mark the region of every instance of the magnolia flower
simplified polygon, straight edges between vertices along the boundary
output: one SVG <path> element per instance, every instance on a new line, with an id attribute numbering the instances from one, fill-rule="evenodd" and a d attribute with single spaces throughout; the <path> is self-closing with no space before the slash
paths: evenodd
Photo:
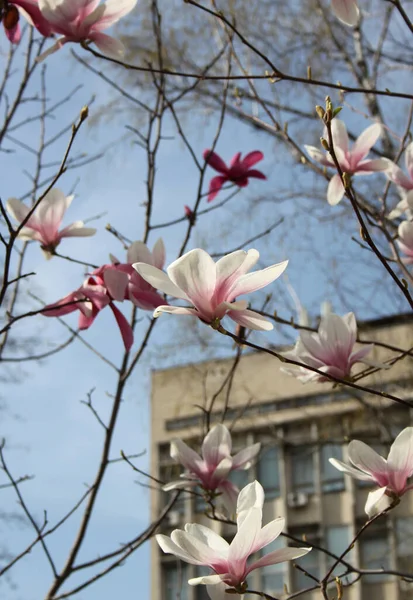
<path id="1" fill-rule="evenodd" d="M 6 35 L 11 42 L 16 44 L 20 42 L 21 37 L 20 18 L 20 13 L 24 16 L 30 25 L 34 26 L 42 35 L 47 37 L 52 34 L 52 29 L 49 23 L 43 18 L 38 5 L 38 0 L 17 0 L 9 1 L 3 0 L 3 7 L 0 11 L 0 19 L 3 23 Z"/>
<path id="2" fill-rule="evenodd" d="M 321 320 L 318 333 L 302 330 L 299 338 L 293 350 L 281 354 L 286 358 L 296 360 L 342 380 L 350 377 L 352 367 L 355 363 L 360 362 L 370 365 L 374 364 L 365 358 L 375 345 L 371 344 L 365 346 L 359 350 L 354 350 L 357 334 L 357 325 L 354 313 L 348 313 L 342 317 L 332 313 L 327 313 Z M 295 365 L 281 368 L 283 371 L 296 377 L 302 382 L 324 382 L 329 380 L 319 374 Z"/>
<path id="3" fill-rule="evenodd" d="M 413 221 L 403 221 L 398 228 L 398 236 L 397 243 L 400 249 L 406 256 L 401 259 L 405 264 L 413 264 Z"/>
<path id="4" fill-rule="evenodd" d="M 121 42 L 101 32 L 110 27 L 135 8 L 137 0 L 108 0 L 100 5 L 98 0 L 39 0 L 39 7 L 44 18 L 50 23 L 54 33 L 61 35 L 54 45 L 45 52 L 38 60 L 41 60 L 60 49 L 63 45 L 69 42 L 82 43 L 93 42 L 103 54 L 117 58 L 122 58 L 125 48 Z"/>
<path id="5" fill-rule="evenodd" d="M 355 26 L 357 24 L 359 17 L 359 10 L 358 5 L 356 0 L 331 0 L 331 6 L 333 11 L 338 19 L 344 23 L 351 26 Z"/>
<path id="6" fill-rule="evenodd" d="M 120 300 L 129 300 L 138 307 L 144 310 L 154 310 L 159 306 L 165 304 L 164 298 L 146 281 L 142 278 L 132 266 L 132 263 L 139 261 L 160 269 L 164 266 L 165 258 L 165 250 L 162 238 L 155 243 L 152 253 L 143 242 L 139 241 L 133 242 L 127 251 L 127 256 L 126 263 L 122 263 L 114 256 L 110 255 L 112 264 L 104 265 L 92 272 L 92 275 L 101 276 L 106 273 L 106 283 L 108 291 L 112 296 Z"/>
<path id="7" fill-rule="evenodd" d="M 133 332 L 128 322 L 124 316 L 113 303 L 113 300 L 119 300 L 118 296 L 113 297 L 108 291 L 108 287 L 115 291 L 116 287 L 111 279 L 113 279 L 113 273 L 103 273 L 102 277 L 94 277 L 90 276 L 86 279 L 81 287 L 68 295 L 56 303 L 46 306 L 43 312 L 44 316 L 52 317 L 57 316 L 61 317 L 77 310 L 80 312 L 78 326 L 80 330 L 85 330 L 90 327 L 101 310 L 107 306 L 111 309 L 117 322 L 124 344 L 126 350 L 129 351 L 133 343 Z"/>
<path id="8" fill-rule="evenodd" d="M 333 146 L 335 154 L 342 170 L 350 175 L 369 175 L 377 171 L 383 171 L 387 169 L 389 164 L 387 159 L 382 158 L 378 159 L 369 159 L 365 160 L 365 158 L 380 136 L 381 132 L 381 126 L 377 124 L 372 125 L 365 129 L 355 142 L 351 150 L 349 148 L 349 141 L 345 123 L 335 117 L 331 123 Z M 333 206 L 339 203 L 343 196 L 345 191 L 343 183 L 339 174 L 337 173 L 331 179 L 328 186 L 327 195 L 328 203 Z M 327 167 L 335 166 L 332 157 L 328 152 L 324 155 L 320 150 L 312 146 L 304 146 L 312 159 Z M 328 138 L 326 130 L 323 137 Z"/>
<path id="9" fill-rule="evenodd" d="M 84 227 L 83 221 L 77 221 L 59 231 L 64 215 L 71 203 L 74 196 L 65 196 L 61 190 L 53 187 L 41 201 L 18 234 L 19 239 L 27 240 L 36 240 L 41 244 L 41 248 L 47 258 L 51 258 L 56 248 L 64 237 L 80 237 L 91 236 L 96 233 L 96 229 Z M 10 198 L 7 202 L 6 209 L 18 223 L 24 222 L 31 209 L 16 198 Z"/>
<path id="10" fill-rule="evenodd" d="M 308 553 L 312 548 L 299 548 L 287 547 L 276 550 L 248 564 L 249 557 L 271 543 L 279 536 L 285 525 L 285 518 L 277 518 L 262 528 L 262 512 L 264 500 L 264 493 L 261 485 L 256 481 L 243 488 L 238 497 L 237 510 L 237 533 L 230 544 L 211 529 L 199 524 L 185 524 L 185 531 L 179 530 L 173 530 L 170 538 L 160 534 L 156 535 L 156 540 L 163 551 L 191 564 L 210 567 L 214 574 L 188 580 L 189 585 L 205 584 L 211 587 L 210 598 L 227 598 L 226 589 L 234 588 L 243 593 L 247 588 L 246 579 L 250 572 L 256 569 L 298 558 Z M 218 585 L 218 592 L 213 589 Z"/>
<path id="11" fill-rule="evenodd" d="M 257 313 L 248 309 L 246 300 L 233 301 L 238 296 L 261 289 L 279 277 L 286 268 L 288 261 L 283 262 L 252 273 L 247 273 L 259 260 L 259 252 L 253 249 L 248 251 L 237 251 L 223 257 L 215 263 L 208 253 L 201 249 L 194 249 L 173 262 L 167 269 L 167 274 L 151 265 L 139 263 L 133 265 L 140 275 L 154 287 L 164 293 L 187 301 L 193 307 L 159 306 L 154 313 L 154 317 L 158 317 L 162 312 L 196 316 L 205 322 L 216 326 L 222 318 L 226 315 L 236 322 L 250 329 L 265 330 L 273 330 L 273 325 Z"/>
<path id="12" fill-rule="evenodd" d="M 359 480 L 374 482 L 378 486 L 377 490 L 369 493 L 365 507 L 365 511 L 370 517 L 389 505 L 389 497 L 391 504 L 412 488 L 412 484 L 408 485 L 408 480 L 413 474 L 413 427 L 406 427 L 397 437 L 391 447 L 387 460 L 382 457 L 366 444 L 357 440 L 351 441 L 348 447 L 348 456 L 351 464 L 346 464 L 334 458 L 329 459 L 330 463 L 339 470 Z"/>
<path id="13" fill-rule="evenodd" d="M 247 187 L 249 178 L 255 178 L 265 180 L 266 176 L 261 172 L 250 168 L 264 158 L 263 152 L 257 151 L 249 152 L 241 161 L 241 153 L 239 152 L 233 157 L 228 167 L 219 155 L 208 149 L 203 152 L 204 160 L 215 170 L 222 174 L 215 177 L 210 181 L 208 199 L 208 203 L 214 199 L 225 183 L 229 181 L 235 184 L 239 187 Z"/>
<path id="14" fill-rule="evenodd" d="M 192 209 L 187 205 L 184 205 L 184 209 L 185 215 L 190 223 L 192 224 L 190 225 L 194 225 L 196 220 L 196 216 Z"/>
<path id="15" fill-rule="evenodd" d="M 186 470 L 180 480 L 171 482 L 163 487 L 164 491 L 192 486 L 201 485 L 203 489 L 209 492 L 218 492 L 223 495 L 225 504 L 232 510 L 239 492 L 238 488 L 227 479 L 231 471 L 248 469 L 259 452 L 261 444 L 257 443 L 238 452 L 235 456 L 231 456 L 232 442 L 231 435 L 227 427 L 222 424 L 217 424 L 209 432 L 204 439 L 202 446 L 202 458 L 184 442 L 178 438 L 171 442 L 170 455 L 178 463 L 182 464 Z"/>
<path id="16" fill-rule="evenodd" d="M 388 169 L 386 172 L 387 177 L 397 186 L 402 199 L 395 208 L 390 212 L 389 217 L 391 219 L 399 217 L 403 212 L 407 212 L 410 216 L 413 212 L 413 142 L 407 146 L 405 153 L 405 164 L 408 175 L 403 172 L 401 168 L 392 161 L 388 161 Z"/>

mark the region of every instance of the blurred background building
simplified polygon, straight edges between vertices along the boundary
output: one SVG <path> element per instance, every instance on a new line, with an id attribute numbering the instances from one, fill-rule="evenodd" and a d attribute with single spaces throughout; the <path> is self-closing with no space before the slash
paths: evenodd
<path id="1" fill-rule="evenodd" d="M 216 360 L 153 372 L 152 381 L 152 424 L 151 473 L 165 483 L 178 478 L 182 469 L 170 457 L 170 440 L 179 437 L 198 451 L 205 429 L 204 409 L 209 409 L 212 403 L 211 424 L 223 420 L 232 431 L 234 452 L 259 440 L 263 445 L 255 467 L 247 471 L 235 473 L 233 481 L 240 487 L 257 478 L 265 489 L 264 524 L 281 515 L 286 519 L 286 530 L 297 542 L 281 537 L 263 551 L 269 552 L 283 545 L 319 545 L 340 556 L 366 518 L 364 507 L 370 485 L 345 476 L 329 464 L 330 456 L 346 461 L 346 448 L 350 439 L 363 440 L 385 456 L 394 437 L 412 422 L 413 413 L 407 407 L 370 394 L 325 384 L 303 384 L 280 371 L 280 363 L 269 355 L 244 351 L 236 365 L 234 359 Z M 413 564 L 413 492 L 388 515 L 371 526 L 349 554 L 349 563 L 364 569 L 382 569 L 411 573 Z M 208 598 L 205 586 L 189 587 L 186 580 L 207 572 L 163 554 L 154 540 L 152 546 L 152 600 L 203 600 Z M 354 574 L 343 578 L 343 582 L 356 581 L 344 594 L 345 600 L 407 600 L 413 598 L 413 585 L 396 575 L 364 575 L 360 579 Z M 278 598 L 318 584 L 290 562 L 254 571 L 248 578 L 250 588 L 268 593 Z M 166 534 L 188 522 L 202 522 L 230 540 L 234 534 L 234 527 L 210 520 L 204 514 L 207 507 L 201 497 L 182 492 L 163 524 L 162 533 Z M 407 350 L 413 349 L 413 325 L 410 314 L 368 322 L 358 328 L 361 340 L 376 340 Z M 413 359 L 409 357 L 395 363 L 391 369 L 372 374 L 361 383 L 407 400 L 413 400 Z M 316 579 L 322 578 L 333 563 L 331 556 L 315 549 L 295 562 Z M 156 518 L 175 493 L 152 489 L 152 517 Z M 378 360 L 398 355 L 377 347 L 371 355 Z M 299 596 L 305 600 L 320 599 L 320 589 Z M 346 571 L 341 565 L 333 573 L 339 575 Z"/>

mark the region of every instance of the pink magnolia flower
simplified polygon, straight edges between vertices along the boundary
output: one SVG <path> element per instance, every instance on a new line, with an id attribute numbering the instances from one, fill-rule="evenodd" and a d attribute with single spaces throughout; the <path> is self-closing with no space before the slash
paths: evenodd
<path id="1" fill-rule="evenodd" d="M 400 249 L 406 256 L 401 259 L 405 264 L 413 264 L 413 221 L 403 221 L 398 228 L 398 236 L 397 243 Z"/>
<path id="2" fill-rule="evenodd" d="M 410 143 L 405 150 L 405 164 L 408 175 L 406 175 L 398 165 L 389 160 L 388 163 L 388 169 L 386 172 L 387 177 L 397 186 L 402 199 L 395 208 L 390 212 L 389 217 L 391 219 L 399 217 L 404 211 L 411 215 L 413 211 L 413 143 Z"/>
<path id="3" fill-rule="evenodd" d="M 18 237 L 26 241 L 33 240 L 37 241 L 41 244 L 41 248 L 47 258 L 51 258 L 55 250 L 63 238 L 68 237 L 80 237 L 91 236 L 96 233 L 96 229 L 85 227 L 82 221 L 77 221 L 59 231 L 64 215 L 73 200 L 74 196 L 65 196 L 63 192 L 57 188 L 53 188 L 42 200 L 19 233 Z M 27 218 L 30 208 L 16 198 L 10 198 L 7 202 L 6 207 L 8 211 L 17 222 L 21 223 Z"/>
<path id="4" fill-rule="evenodd" d="M 171 442 L 170 455 L 178 463 L 182 464 L 186 470 L 179 480 L 168 483 L 162 489 L 166 491 L 200 485 L 205 490 L 209 492 L 217 491 L 223 495 L 224 502 L 231 511 L 239 492 L 238 488 L 227 479 L 231 471 L 248 469 L 260 451 L 261 444 L 257 443 L 238 452 L 235 456 L 231 456 L 232 444 L 231 434 L 224 424 L 217 424 L 209 432 L 204 439 L 202 446 L 202 457 L 193 450 L 182 440 L 176 439 Z"/>
<path id="5" fill-rule="evenodd" d="M 353 26 L 357 24 L 359 17 L 359 11 L 358 4 L 356 0 L 331 0 L 331 6 L 333 11 L 339 20 L 348 25 Z"/>
<path id="6" fill-rule="evenodd" d="M 190 564 L 210 567 L 214 574 L 188 580 L 189 585 L 205 584 L 209 586 L 208 591 L 211 598 L 227 598 L 226 590 L 233 587 L 243 593 L 247 588 L 246 578 L 254 570 L 267 566 L 298 558 L 308 553 L 312 548 L 285 547 L 269 553 L 258 559 L 248 562 L 249 557 L 258 552 L 275 540 L 280 534 L 285 524 L 285 518 L 278 518 L 262 527 L 262 514 L 264 499 L 264 493 L 261 485 L 256 481 L 243 488 L 239 495 L 237 507 L 237 533 L 230 544 L 210 528 L 197 524 L 187 524 L 184 531 L 174 529 L 170 538 L 161 534 L 156 535 L 156 539 L 163 552 L 171 554 Z M 214 589 L 218 585 L 218 590 Z"/>
<path id="7" fill-rule="evenodd" d="M 60 317 L 78 310 L 80 311 L 78 326 L 80 330 L 86 330 L 92 325 L 99 312 L 107 306 L 109 306 L 113 313 L 119 328 L 124 344 L 126 350 L 129 351 L 133 343 L 133 332 L 128 322 L 124 316 L 114 304 L 112 300 L 119 300 L 119 291 L 122 287 L 122 275 L 115 272 L 105 272 L 102 276 L 88 277 L 80 288 L 76 290 L 54 304 L 46 306 L 43 312 L 44 316 L 51 317 L 58 316 Z M 109 286 L 114 294 L 113 297 L 108 291 Z M 116 286 L 116 279 L 120 280 Z"/>
<path id="8" fill-rule="evenodd" d="M 140 275 L 154 287 L 164 293 L 187 301 L 193 307 L 159 306 L 154 313 L 154 317 L 158 317 L 162 312 L 196 316 L 206 323 L 216 326 L 222 318 L 226 315 L 236 322 L 250 329 L 263 330 L 271 330 L 273 325 L 256 312 L 247 309 L 247 302 L 243 300 L 234 301 L 236 297 L 261 289 L 279 277 L 286 268 L 288 260 L 253 273 L 247 273 L 258 262 L 259 254 L 258 250 L 237 251 L 223 257 L 216 263 L 203 249 L 194 249 L 173 262 L 167 269 L 167 274 L 156 268 L 144 263 L 137 263 L 133 265 Z"/>
<path id="9" fill-rule="evenodd" d="M 155 244 L 152 253 L 143 242 L 139 241 L 133 242 L 127 251 L 127 256 L 126 263 L 122 263 L 114 256 L 110 256 L 112 264 L 104 265 L 92 272 L 92 275 L 102 276 L 109 271 L 115 272 L 119 275 L 112 279 L 107 277 L 106 285 L 110 294 L 114 296 L 116 295 L 118 300 L 130 300 L 135 305 L 143 310 L 154 310 L 159 306 L 165 304 L 164 298 L 146 281 L 144 280 L 132 266 L 132 263 L 141 262 L 162 269 L 165 262 L 165 251 L 163 240 L 159 239 Z M 111 289 L 113 284 L 116 288 L 116 290 Z"/>
<path id="10" fill-rule="evenodd" d="M 353 365 L 358 362 L 377 366 L 377 364 L 365 358 L 375 345 L 371 344 L 365 346 L 359 350 L 354 350 L 357 334 L 357 325 L 354 313 L 348 313 L 342 317 L 331 312 L 321 318 L 318 333 L 302 330 L 299 338 L 293 350 L 281 354 L 286 358 L 293 359 L 333 376 L 343 379 L 350 377 Z M 290 366 L 282 367 L 282 371 L 294 376 L 303 383 L 310 382 L 326 382 L 328 379 L 303 367 L 292 365 Z"/>
<path id="11" fill-rule="evenodd" d="M 355 440 L 351 441 L 348 447 L 348 455 L 351 465 L 333 458 L 329 459 L 330 463 L 339 470 L 357 479 L 365 481 L 371 481 L 377 484 L 378 489 L 369 493 L 365 508 L 367 515 L 372 516 L 389 505 L 388 498 L 392 501 L 397 500 L 408 491 L 413 488 L 413 484 L 408 484 L 408 480 L 413 474 L 413 427 L 406 427 L 397 437 L 391 447 L 387 460 L 361 441 Z"/>
<path id="12" fill-rule="evenodd" d="M 38 0 L 3 0 L 3 10 L 0 9 L 0 20 L 2 20 L 7 38 L 13 43 L 19 43 L 21 36 L 21 30 L 19 21 L 20 13 L 24 16 L 30 25 L 34 26 L 43 36 L 47 37 L 52 34 L 52 29 L 50 25 L 41 13 L 38 4 Z"/>
<path id="13" fill-rule="evenodd" d="M 345 123 L 335 117 L 331 124 L 334 150 L 338 161 L 342 170 L 350 175 L 369 175 L 374 172 L 387 170 L 389 164 L 388 160 L 383 158 L 375 159 L 365 159 L 371 149 L 381 134 L 381 125 L 375 124 L 370 126 L 362 132 L 353 145 L 352 149 L 349 148 L 349 141 Z M 327 195 L 328 203 L 333 206 L 339 203 L 343 197 L 345 191 L 341 178 L 337 172 L 331 179 L 328 186 Z M 335 166 L 330 153 L 323 154 L 318 148 L 311 146 L 305 146 L 310 157 L 324 166 L 328 167 Z M 327 140 L 327 131 L 323 135 Z"/>
<path id="14" fill-rule="evenodd" d="M 184 211 L 186 216 L 188 220 L 192 225 L 195 223 L 196 217 L 195 213 L 193 211 L 188 205 L 184 205 Z"/>
<path id="15" fill-rule="evenodd" d="M 99 4 L 99 0 L 39 0 L 39 7 L 44 18 L 50 23 L 54 33 L 61 35 L 54 45 L 45 52 L 39 59 L 40 61 L 50 54 L 55 52 L 68 42 L 80 43 L 85 42 L 93 42 L 103 54 L 117 58 L 123 57 L 125 49 L 121 42 L 102 32 L 110 27 L 127 14 L 135 7 L 137 0 L 107 0 L 103 4 Z"/>
<path id="16" fill-rule="evenodd" d="M 226 182 L 231 182 L 235 184 L 239 187 L 246 187 L 249 182 L 249 178 L 255 178 L 265 180 L 266 176 L 261 172 L 250 168 L 264 158 L 263 152 L 257 151 L 249 152 L 241 161 L 241 153 L 239 152 L 233 157 L 228 167 L 219 155 L 208 149 L 203 152 L 204 160 L 215 170 L 222 174 L 215 177 L 210 181 L 209 189 L 208 202 L 213 200 Z"/>

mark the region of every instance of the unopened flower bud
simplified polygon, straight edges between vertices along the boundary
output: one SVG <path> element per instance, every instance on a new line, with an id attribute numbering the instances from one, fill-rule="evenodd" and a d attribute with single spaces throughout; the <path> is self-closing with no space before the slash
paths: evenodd
<path id="1" fill-rule="evenodd" d="M 318 105 L 317 104 L 315 108 L 316 110 L 317 114 L 321 120 L 322 118 L 323 120 L 325 113 L 325 111 L 322 106 Z"/>
<path id="2" fill-rule="evenodd" d="M 87 105 L 86 105 L 81 109 L 80 114 L 80 121 L 82 122 L 88 118 L 89 110 Z"/>
<path id="3" fill-rule="evenodd" d="M 321 144 L 325 150 L 329 151 L 329 144 L 327 140 L 321 136 L 320 141 Z"/>
<path id="4" fill-rule="evenodd" d="M 347 172 L 343 172 L 342 177 L 343 184 L 345 188 L 346 189 L 348 189 L 350 187 L 350 183 L 351 179 L 349 174 Z"/>

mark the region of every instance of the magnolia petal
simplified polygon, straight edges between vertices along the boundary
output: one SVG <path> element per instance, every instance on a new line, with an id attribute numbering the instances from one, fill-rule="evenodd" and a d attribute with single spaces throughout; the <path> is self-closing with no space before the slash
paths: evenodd
<path id="1" fill-rule="evenodd" d="M 228 181 L 228 177 L 224 175 L 222 176 L 217 176 L 211 179 L 209 186 L 208 195 L 208 202 L 209 202 L 213 201 L 221 189 L 224 184 Z"/>
<path id="2" fill-rule="evenodd" d="M 210 307 L 210 301 L 215 292 L 216 278 L 216 268 L 213 260 L 208 253 L 198 248 L 190 251 L 175 261 L 167 268 L 167 272 L 171 280 L 190 300 L 192 304 L 201 311 L 209 313 Z"/>
<path id="3" fill-rule="evenodd" d="M 364 472 L 375 478 L 376 474 L 381 475 L 386 474 L 387 470 L 387 465 L 385 459 L 382 457 L 369 446 L 363 442 L 356 440 L 350 442 L 348 449 L 348 455 L 350 460 L 353 464 Z"/>
<path id="4" fill-rule="evenodd" d="M 39 63 L 43 62 L 47 57 L 60 50 L 69 40 L 64 36 L 62 37 L 57 39 L 55 43 L 51 46 L 44 52 L 36 58 L 36 62 Z"/>
<path id="5" fill-rule="evenodd" d="M 229 575 L 225 574 L 217 575 L 219 574 L 213 574 L 215 575 L 203 576 L 189 579 L 188 582 L 189 585 L 193 586 L 201 584 L 208 585 L 213 585 L 222 583 L 223 579 Z M 225 598 L 227 595 L 225 593 Z"/>
<path id="6" fill-rule="evenodd" d="M 357 166 L 356 170 L 353 175 L 367 175 L 371 174 L 375 172 L 386 171 L 388 167 L 388 160 L 384 158 L 375 159 L 363 160 Z"/>
<path id="7" fill-rule="evenodd" d="M 243 488 L 239 494 L 237 504 L 237 520 L 238 528 L 241 526 L 249 510 L 257 508 L 262 510 L 264 502 L 264 489 L 258 481 L 254 481 Z"/>
<path id="8" fill-rule="evenodd" d="M 398 492 L 403 492 L 407 480 L 413 473 L 413 427 L 407 427 L 398 435 L 392 445 L 388 456 L 387 463 L 389 470 L 393 471 L 393 480 Z"/>
<path id="9" fill-rule="evenodd" d="M 243 275 L 237 279 L 231 289 L 230 294 L 232 298 L 245 294 L 259 290 L 268 285 L 278 278 L 285 270 L 288 264 L 288 260 L 271 266 L 264 269 Z"/>
<path id="10" fill-rule="evenodd" d="M 388 159 L 388 167 L 386 171 L 386 174 L 389 180 L 404 189 L 409 190 L 413 188 L 413 180 L 408 177 L 403 173 L 402 169 L 393 162 Z"/>
<path id="11" fill-rule="evenodd" d="M 254 178 L 262 180 L 266 180 L 267 178 L 262 172 L 258 170 L 253 169 L 247 171 L 246 176 L 248 178 Z"/>
<path id="12" fill-rule="evenodd" d="M 363 472 L 358 469 L 339 460 L 334 458 L 329 458 L 329 463 L 340 471 L 362 481 L 372 481 L 372 477 L 366 473 Z"/>
<path id="13" fill-rule="evenodd" d="M 185 531 L 220 554 L 225 557 L 229 549 L 229 545 L 227 541 L 211 529 L 205 526 L 198 524 L 185 524 Z"/>
<path id="14" fill-rule="evenodd" d="M 260 151 L 253 151 L 249 153 L 241 160 L 241 164 L 244 169 L 248 170 L 253 166 L 259 162 L 264 159 L 264 154 Z"/>
<path id="15" fill-rule="evenodd" d="M 182 560 L 191 564 L 198 565 L 204 565 L 203 561 L 195 558 L 185 550 L 179 546 L 173 541 L 168 537 L 162 534 L 158 534 L 154 536 L 156 540 L 163 552 L 167 554 L 172 554 L 176 556 Z M 179 530 L 174 530 L 172 534 Z"/>
<path id="16" fill-rule="evenodd" d="M 129 323 L 121 311 L 114 305 L 110 303 L 110 307 L 114 315 L 120 331 L 124 345 L 126 351 L 129 352 L 133 344 L 134 340 L 134 336 L 133 331 Z"/>
<path id="17" fill-rule="evenodd" d="M 225 425 L 221 424 L 217 424 L 211 429 L 205 437 L 202 446 L 202 455 L 207 464 L 216 466 L 220 463 L 222 459 L 230 457 L 232 446 L 231 434 Z"/>
<path id="18" fill-rule="evenodd" d="M 352 160 L 356 164 L 366 157 L 370 150 L 375 144 L 381 135 L 382 133 L 382 126 L 376 123 L 366 128 L 360 135 L 355 142 L 352 148 L 351 155 Z M 388 167 L 387 161 L 385 167 Z"/>
<path id="19" fill-rule="evenodd" d="M 257 552 L 278 538 L 280 534 L 284 528 L 285 524 L 285 520 L 282 516 L 272 521 L 263 527 L 259 533 L 257 537 L 254 545 L 253 552 Z"/>
<path id="20" fill-rule="evenodd" d="M 118 270 L 115 268 L 109 268 L 104 271 L 103 275 L 103 279 L 110 295 L 114 300 L 118 301 L 122 301 L 125 299 L 126 289 L 128 285 L 129 279 L 127 274 Z"/>
<path id="21" fill-rule="evenodd" d="M 346 126 L 344 122 L 340 119 L 334 118 L 331 123 L 331 130 L 333 141 L 333 145 L 335 149 L 338 148 L 344 153 L 348 152 L 349 141 Z"/>
<path id="22" fill-rule="evenodd" d="M 90 38 L 104 55 L 116 59 L 120 59 L 124 56 L 125 52 L 125 48 L 124 44 L 120 41 L 106 34 L 100 33 L 93 33 Z"/>
<path id="23" fill-rule="evenodd" d="M 123 17 L 133 10 L 138 0 L 106 0 L 105 3 L 96 8 L 95 15 L 93 13 L 89 15 L 88 19 L 84 19 L 87 21 L 94 24 L 93 29 L 100 31 L 108 28 L 118 21 Z M 98 14 L 98 10 L 102 7 L 103 9 L 102 14 Z"/>
<path id="24" fill-rule="evenodd" d="M 244 468 L 249 468 L 251 462 L 256 458 L 260 451 L 261 447 L 261 443 L 256 443 L 242 450 L 235 455 L 232 460 L 233 466 L 233 470 Z"/>
<path id="25" fill-rule="evenodd" d="M 77 221 L 66 227 L 60 231 L 59 235 L 61 238 L 68 237 L 87 237 L 92 236 L 96 234 L 97 230 L 96 228 L 92 228 L 84 227 L 83 221 Z"/>
<path id="26" fill-rule="evenodd" d="M 229 514 L 232 514 L 236 512 L 237 498 L 238 498 L 239 490 L 237 486 L 227 479 L 219 483 L 217 489 L 221 494 L 221 498 L 223 503 Z"/>
<path id="27" fill-rule="evenodd" d="M 211 150 L 208 149 L 203 152 L 203 157 L 207 164 L 220 173 L 224 175 L 228 174 L 228 167 L 219 155 Z"/>
<path id="28" fill-rule="evenodd" d="M 201 457 L 183 441 L 179 439 L 176 439 L 171 442 L 170 451 L 170 456 L 177 462 L 181 464 L 190 471 L 197 472 L 203 463 Z"/>
<path id="29" fill-rule="evenodd" d="M 161 270 L 151 265 L 144 263 L 138 263 L 140 262 L 132 264 L 132 266 L 139 274 L 146 281 L 155 288 L 168 295 L 170 295 L 181 299 L 188 300 L 188 298 L 182 290 L 172 282 L 168 275 Z"/>
<path id="30" fill-rule="evenodd" d="M 230 546 L 228 554 L 228 561 L 230 564 L 245 560 L 252 552 L 255 545 L 257 536 L 261 530 L 262 514 L 261 508 L 252 508 L 245 512 L 241 524 L 238 523 L 238 530 Z"/>
<path id="31" fill-rule="evenodd" d="M 353 26 L 357 24 L 359 17 L 359 11 L 356 0 L 331 0 L 332 9 L 335 14 L 339 20 L 348 25 Z"/>
<path id="32" fill-rule="evenodd" d="M 207 565 L 213 564 L 216 560 L 217 556 L 216 550 L 209 547 L 206 543 L 201 541 L 196 537 L 186 532 L 179 530 L 174 530 L 171 535 L 171 540 L 181 548 L 193 559 L 201 562 L 202 564 Z"/>
<path id="33" fill-rule="evenodd" d="M 247 574 L 256 569 L 264 567 L 270 565 L 279 564 L 279 563 L 299 558 L 305 555 L 313 549 L 311 548 L 303 548 L 287 547 L 285 548 L 279 549 L 265 555 L 261 558 L 250 565 L 247 570 Z"/>
<path id="34" fill-rule="evenodd" d="M 207 585 L 207 592 L 210 600 L 228 600 L 228 595 L 226 592 L 227 589 L 229 589 L 229 586 L 222 582 L 215 584 Z M 221 577 L 226 578 L 230 574 L 225 574 Z M 242 600 L 242 596 L 241 599 Z"/>
<path id="35" fill-rule="evenodd" d="M 154 246 L 152 251 L 153 263 L 156 268 L 162 269 L 165 263 L 166 255 L 164 243 L 162 238 L 159 238 L 156 242 Z"/>
<path id="36" fill-rule="evenodd" d="M 327 200 L 330 205 L 333 206 L 337 205 L 342 199 L 345 193 L 345 189 L 340 176 L 336 173 L 330 180 L 327 191 Z"/>
<path id="37" fill-rule="evenodd" d="M 180 489 L 184 489 L 188 487 L 193 487 L 199 484 L 197 480 L 183 480 L 179 479 L 181 480 L 176 480 L 162 486 L 162 490 L 166 492 L 168 491 Z"/>
<path id="38" fill-rule="evenodd" d="M 31 208 L 27 206 L 15 197 L 7 199 L 6 208 L 10 215 L 19 223 L 25 220 Z"/>
<path id="39" fill-rule="evenodd" d="M 411 179 L 413 179 L 413 143 L 411 142 L 407 147 L 405 151 L 405 161 L 406 167 Z"/>
<path id="40" fill-rule="evenodd" d="M 317 148 L 313 146 L 305 145 L 304 147 L 311 159 L 316 160 L 314 161 L 318 162 L 324 166 L 333 166 L 331 158 L 327 155 L 322 152 Z"/>
<path id="41" fill-rule="evenodd" d="M 386 486 L 369 493 L 368 496 L 365 507 L 365 511 L 370 518 L 382 511 L 381 510 L 380 506 L 385 495 L 387 487 Z"/>
<path id="42" fill-rule="evenodd" d="M 227 316 L 237 323 L 249 329 L 261 331 L 270 331 L 274 328 L 273 324 L 261 315 L 255 312 L 248 309 L 243 310 L 231 310 L 227 312 Z"/>
<path id="43" fill-rule="evenodd" d="M 147 246 L 141 241 L 134 241 L 129 247 L 127 251 L 127 264 L 141 263 L 145 263 L 160 268 L 153 264 L 152 255 Z"/>
<path id="44" fill-rule="evenodd" d="M 162 313 L 167 313 L 181 315 L 200 316 L 197 310 L 191 308 L 179 307 L 167 305 L 162 305 L 157 307 L 154 311 L 153 316 L 154 318 L 158 318 Z"/>

